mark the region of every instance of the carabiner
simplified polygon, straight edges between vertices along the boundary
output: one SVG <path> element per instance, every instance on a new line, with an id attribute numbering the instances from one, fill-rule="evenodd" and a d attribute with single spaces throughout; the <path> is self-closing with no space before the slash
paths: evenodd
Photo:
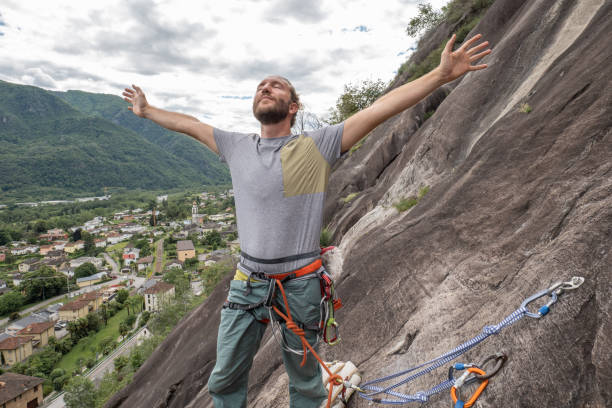
<path id="1" fill-rule="evenodd" d="M 331 346 L 336 345 L 340 340 L 338 334 L 338 325 L 334 318 L 333 317 L 328 319 L 325 325 L 324 330 L 324 342 Z M 330 339 L 328 337 L 328 330 L 331 330 L 332 326 L 334 330 L 334 337 Z"/>
<path id="2" fill-rule="evenodd" d="M 520 306 L 525 309 L 525 314 L 530 317 L 535 318 L 540 318 L 545 315 L 550 311 L 550 306 L 557 302 L 558 298 L 564 291 L 577 289 L 583 284 L 585 279 L 582 277 L 572 277 L 571 281 L 563 282 L 557 282 L 547 289 L 540 292 L 526 299 Z M 550 296 L 551 298 L 546 304 L 539 309 L 537 313 L 529 312 L 527 309 L 528 304 L 544 296 Z"/>
<path id="3" fill-rule="evenodd" d="M 461 384 L 452 387 L 450 391 L 451 397 L 455 408 L 467 408 L 471 407 L 481 394 L 483 390 L 487 387 L 489 380 L 484 380 L 477 389 L 467 402 L 465 402 L 459 399 L 456 392 L 458 388 L 460 388 Z M 469 373 L 473 373 L 485 376 L 486 374 L 484 371 L 476 367 L 470 367 L 467 369 Z"/>
<path id="4" fill-rule="evenodd" d="M 551 305 L 552 305 L 557 301 L 558 297 L 555 291 L 549 293 L 549 289 L 546 289 L 528 298 L 521 304 L 521 308 L 525 308 L 526 311 L 525 314 L 530 317 L 538 319 L 547 314 Z M 550 296 L 551 300 L 545 305 L 540 308 L 537 313 L 529 312 L 527 309 L 527 305 L 532 302 L 544 296 Z"/>

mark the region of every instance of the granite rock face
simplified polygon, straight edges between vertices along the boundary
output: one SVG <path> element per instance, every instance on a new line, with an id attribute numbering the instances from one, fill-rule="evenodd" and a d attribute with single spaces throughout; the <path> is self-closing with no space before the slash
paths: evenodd
<path id="1" fill-rule="evenodd" d="M 612 26 L 612 2 L 601 0 L 518 1 L 497 0 L 472 33 L 481 32 L 494 46 L 486 70 L 469 74 L 374 130 L 361 148 L 335 165 L 324 215 L 338 247 L 327 259 L 345 306 L 338 314 L 342 332 L 341 345 L 321 348 L 324 358 L 355 361 L 367 380 L 405 369 L 444 353 L 481 332 L 483 326 L 500 322 L 529 296 L 559 280 L 582 275 L 586 282 L 577 290 L 563 294 L 547 316 L 538 320 L 526 317 L 469 352 L 461 361 L 476 361 L 497 351 L 506 351 L 510 360 L 477 402 L 479 407 L 612 407 L 612 50 L 608 44 Z M 153 408 L 212 407 L 205 384 L 215 359 L 216 328 L 228 281 L 223 282 L 204 304 L 183 320 L 135 376 L 133 383 L 115 395 L 106 407 Z M 249 407 L 288 406 L 287 380 L 275 340 L 267 334 L 250 375 Z M 444 379 L 447 370 L 440 369 L 402 391 L 409 393 L 430 387 Z M 392 205 L 428 186 L 430 191 L 411 209 L 400 213 Z M 446 393 L 431 399 L 428 406 L 448 407 L 450 399 Z M 368 402 L 353 396 L 350 407 L 370 407 Z M 347 203 L 345 198 L 353 192 L 358 196 Z M 436 111 L 425 121 L 425 112 Z"/>

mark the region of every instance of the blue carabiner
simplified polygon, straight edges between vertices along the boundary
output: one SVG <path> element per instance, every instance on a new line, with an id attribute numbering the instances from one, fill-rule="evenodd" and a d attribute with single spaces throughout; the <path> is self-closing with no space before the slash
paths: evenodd
<path id="1" fill-rule="evenodd" d="M 538 293 L 526 299 L 520 306 L 526 310 L 525 314 L 530 317 L 535 318 L 540 318 L 546 315 L 549 311 L 551 306 L 557 301 L 558 297 L 557 293 L 549 288 Z M 551 298 L 548 303 L 541 307 L 540 308 L 537 313 L 529 312 L 527 309 L 527 305 L 532 302 L 544 296 L 550 296 Z"/>

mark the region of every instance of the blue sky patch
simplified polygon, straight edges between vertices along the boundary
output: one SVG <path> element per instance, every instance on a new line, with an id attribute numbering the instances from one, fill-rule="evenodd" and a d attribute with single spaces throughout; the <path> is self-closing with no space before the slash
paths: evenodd
<path id="1" fill-rule="evenodd" d="M 252 98 L 252 96 L 240 96 L 226 95 L 222 95 L 221 98 L 228 99 L 232 99 L 247 100 Z"/>

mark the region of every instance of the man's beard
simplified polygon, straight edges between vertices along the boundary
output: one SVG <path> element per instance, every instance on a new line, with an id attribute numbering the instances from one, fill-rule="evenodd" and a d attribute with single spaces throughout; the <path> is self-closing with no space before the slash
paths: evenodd
<path id="1" fill-rule="evenodd" d="M 276 124 L 280 122 L 286 118 L 289 113 L 289 109 L 290 103 L 282 100 L 275 100 L 273 106 L 264 107 L 257 109 L 257 107 L 254 103 L 253 109 L 253 113 L 255 117 L 261 124 L 265 125 Z"/>

